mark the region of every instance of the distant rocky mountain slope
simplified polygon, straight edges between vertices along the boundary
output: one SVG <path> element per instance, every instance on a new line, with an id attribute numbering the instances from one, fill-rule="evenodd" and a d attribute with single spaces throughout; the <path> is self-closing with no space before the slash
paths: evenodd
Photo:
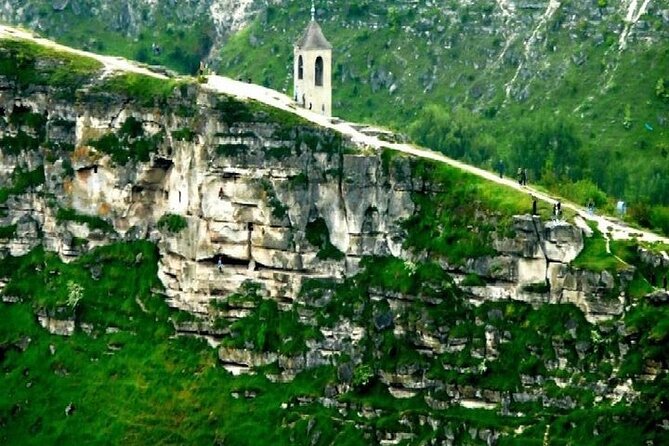
<path id="1" fill-rule="evenodd" d="M 601 233 L 583 230 L 567 216 L 552 221 L 546 204 L 530 217 L 531 197 L 444 165 L 388 151 L 358 147 L 335 132 L 312 125 L 290 113 L 211 92 L 191 78 L 158 79 L 131 73 L 107 73 L 97 61 L 19 41 L 1 40 L 0 49 L 0 299 L 0 444 L 111 444 L 438 445 L 580 444 L 593 445 L 666 444 L 669 440 L 669 324 L 669 294 L 659 288 L 669 269 L 667 246 L 640 246 L 634 241 L 608 243 Z"/>
<path id="2" fill-rule="evenodd" d="M 197 68 L 200 61 L 209 57 L 212 49 L 215 53 L 227 37 L 243 28 L 258 10 L 253 0 L 191 0 L 187 1 L 167 0 L 129 0 L 119 1 L 85 0 L 1 0 L 0 5 L 0 21 L 26 26 L 44 35 L 73 46 L 98 52 L 124 56 L 145 62 L 164 65 L 182 72 L 193 73 Z"/>

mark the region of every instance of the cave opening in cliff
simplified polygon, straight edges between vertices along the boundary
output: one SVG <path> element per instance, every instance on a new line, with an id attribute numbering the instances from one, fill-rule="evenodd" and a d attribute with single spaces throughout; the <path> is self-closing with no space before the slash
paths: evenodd
<path id="1" fill-rule="evenodd" d="M 214 265 L 218 265 L 220 259 L 220 263 L 223 267 L 228 266 L 239 266 L 243 267 L 248 268 L 250 262 L 246 259 L 241 259 L 232 257 L 222 254 L 218 254 L 214 256 L 214 257 L 202 260 L 201 262 L 210 264 Z"/>
<path id="2" fill-rule="evenodd" d="M 161 169 L 167 172 L 168 170 L 172 168 L 174 164 L 172 160 L 166 158 L 160 157 L 156 157 L 154 161 L 153 166 L 155 168 Z"/>

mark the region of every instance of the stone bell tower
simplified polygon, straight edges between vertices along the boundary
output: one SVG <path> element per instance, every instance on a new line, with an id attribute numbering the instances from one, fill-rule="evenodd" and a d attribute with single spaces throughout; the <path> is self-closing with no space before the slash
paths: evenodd
<path id="1" fill-rule="evenodd" d="M 302 36 L 294 45 L 294 98 L 298 104 L 317 113 L 327 116 L 331 116 L 331 106 L 332 86 L 331 82 L 332 66 L 332 45 L 328 42 L 315 18 L 315 6 L 312 0 L 311 13 L 311 21 Z"/>

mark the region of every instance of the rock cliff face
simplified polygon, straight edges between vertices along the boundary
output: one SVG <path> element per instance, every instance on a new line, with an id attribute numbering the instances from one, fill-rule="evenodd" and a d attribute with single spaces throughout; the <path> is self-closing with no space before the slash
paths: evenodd
<path id="1" fill-rule="evenodd" d="M 261 283 L 269 296 L 289 301 L 296 297 L 305 278 L 344 278 L 356 274 L 361 257 L 390 255 L 411 260 L 414 256 L 403 248 L 407 229 L 401 223 L 415 211 L 412 194 L 421 193 L 422 180 L 412 175 L 410 159 L 401 159 L 394 170 L 388 170 L 379 154 L 362 152 L 341 141 L 340 136 L 299 124 L 294 127 L 266 120 L 261 112 L 237 122 L 221 109 L 234 103 L 191 86 L 175 102 L 195 101 L 196 116 L 183 117 L 167 110 L 146 109 L 113 96 L 105 98 L 104 107 L 54 99 L 47 91 L 20 94 L 5 83 L 0 106 L 4 112 L 4 138 L 19 134 L 54 147 L 74 147 L 69 157 L 57 159 L 46 149 L 2 155 L 2 172 L 7 183 L 15 169 L 44 170 L 45 184 L 7 200 L 0 226 L 16 225 L 15 234 L 3 241 L 3 251 L 15 256 L 25 254 L 43 241 L 46 248 L 67 258 L 113 240 L 149 237 L 158 242 L 162 255 L 160 277 L 174 306 L 206 316 L 211 299 L 235 292 L 246 279 Z M 590 316 L 617 311 L 591 307 L 587 300 L 602 298 L 596 290 L 613 290 L 613 277 L 574 271 L 568 265 L 584 247 L 581 230 L 563 221 L 542 222 L 538 217 L 518 216 L 513 220 L 514 238 L 494 237 L 495 255 L 469 259 L 463 267 L 449 268 L 456 273 L 474 273 L 492 281 L 488 286 L 469 288 L 473 294 L 485 299 L 512 299 L 541 302 L 574 302 Z M 119 165 L 113 155 L 96 148 L 105 137 L 121 139 L 133 124 L 136 128 L 135 140 L 151 140 L 155 146 L 148 160 Z M 162 215 L 181 215 L 186 226 L 177 232 L 161 231 L 156 226 Z M 96 227 L 83 219 L 63 217 L 63 209 L 73 210 L 76 215 L 99 217 L 111 226 L 107 229 Z M 36 129 L 20 123 L 22 116 L 44 117 Z M 546 284 L 546 292 L 524 292 L 528 285 Z"/>
<path id="2" fill-rule="evenodd" d="M 328 369 L 334 375 L 321 394 L 308 393 L 280 406 L 287 412 L 305 404 L 331 409 L 346 419 L 397 417 L 396 426 L 357 425 L 367 438 L 387 445 L 417 439 L 412 432 L 426 425 L 448 445 L 471 440 L 495 445 L 507 427 L 452 420 L 444 411 L 457 407 L 494 410 L 511 427 L 536 410 L 559 414 L 574 409 L 599 410 L 598 404 L 637 404 L 644 392 L 633 386 L 632 378 L 654 383 L 666 376 L 667 364 L 654 344 L 665 332 L 647 322 L 667 301 L 666 293 L 656 291 L 648 301 L 632 301 L 626 293 L 636 272 L 592 272 L 572 265 L 586 243 L 580 228 L 564 221 L 552 221 L 495 208 L 475 192 L 477 179 L 424 161 L 353 146 L 337 134 L 310 125 L 287 113 L 213 94 L 188 81 L 154 81 L 139 77 L 98 80 L 96 73 L 72 91 L 20 77 L 0 76 L 0 285 L 6 305 L 26 305 L 4 268 L 12 258 L 45 250 L 83 269 L 89 283 L 108 280 L 111 272 L 94 248 L 112 243 L 119 251 L 140 239 L 151 240 L 158 249 L 157 274 L 164 288 L 149 286 L 181 313 L 171 320 L 178 334 L 203 337 L 217 349 L 219 364 L 235 375 L 251 371 L 261 373 L 273 382 L 292 382 L 301 372 Z M 124 330 L 86 314 L 81 318 L 63 301 L 54 306 L 34 304 L 39 323 L 53 334 L 101 336 Z M 371 393 L 399 405 L 403 398 L 430 416 L 399 415 L 354 398 Z M 63 272 L 45 260 L 29 263 L 29 274 L 41 273 L 50 287 Z M 136 246 L 122 268 L 139 268 L 148 252 Z M 651 267 L 666 266 L 666 255 L 643 251 L 638 255 Z M 78 293 L 75 280 L 66 282 L 68 301 Z M 149 315 L 146 302 L 134 298 L 143 318 Z M 108 348 L 112 353 L 120 348 L 111 339 Z M 245 398 L 256 398 L 253 390 L 245 390 Z M 49 68 L 54 61 L 38 61 Z M 518 193 L 513 200 L 529 200 Z"/>
<path id="3" fill-rule="evenodd" d="M 162 252 L 161 277 L 175 306 L 204 314 L 211 296 L 222 296 L 235 291 L 244 280 L 258 280 L 272 297 L 290 299 L 295 295 L 304 276 L 340 277 L 355 272 L 361 256 L 403 254 L 401 220 L 412 212 L 411 182 L 394 179 L 383 172 L 379 155 L 365 155 L 349 149 L 339 136 L 305 126 L 287 127 L 263 121 L 261 111 L 257 122 L 227 122 L 215 105 L 222 100 L 204 92 L 192 92 L 198 113 L 195 118 L 184 118 L 162 111 L 142 109 L 112 97 L 104 109 L 56 102 L 46 94 L 18 95 L 6 87 L 0 107 L 6 111 L 5 124 L 20 114 L 46 117 L 40 130 L 9 124 L 4 127 L 5 137 L 19 133 L 37 138 L 42 130 L 48 142 L 75 147 L 69 158 L 49 161 L 44 151 L 1 156 L 5 181 L 9 183 L 14 168 L 43 169 L 46 181 L 34 190 L 8 199 L 0 226 L 17 225 L 15 234 L 3 243 L 3 251 L 15 256 L 24 254 L 44 240 L 46 247 L 66 258 L 111 240 L 149 237 L 158 242 Z M 133 122 L 142 138 L 160 140 L 148 161 L 122 165 L 114 163 L 111 156 L 93 147 L 104 136 L 120 135 Z M 72 209 L 77 214 L 102 218 L 111 225 L 108 231 L 93 229 L 81 219 L 58 219 L 58 210 Z M 177 233 L 156 230 L 156 223 L 165 214 L 176 214 L 185 219 L 186 226 Z M 318 253 L 329 248 L 332 259 Z M 182 140 L 182 129 L 188 129 L 188 136 Z M 68 177 L 64 165 L 73 170 Z"/>
<path id="4" fill-rule="evenodd" d="M 182 329 L 221 335 L 212 327 L 218 314 L 211 304 L 234 293 L 248 280 L 259 285 L 263 295 L 288 308 L 297 300 L 305 279 L 342 279 L 356 275 L 362 257 L 394 256 L 410 262 L 418 257 L 406 249 L 407 220 L 416 207 L 411 195 L 425 194 L 426 180 L 412 173 L 411 159 L 397 158 L 391 170 L 381 155 L 350 146 L 340 136 L 296 122 L 269 119 L 271 112 L 186 85 L 174 93 L 167 108 L 146 108 L 120 95 L 104 94 L 77 104 L 60 98 L 48 89 L 20 93 L 11 82 L 4 82 L 1 103 L 4 141 L 19 135 L 37 142 L 38 151 L 4 152 L 0 160 L 5 182 L 10 183 L 18 171 L 43 171 L 45 182 L 7 199 L 0 226 L 16 228 L 13 234 L 0 242 L 4 255 L 21 256 L 41 244 L 66 260 L 111 241 L 148 238 L 158 243 L 161 254 L 159 275 L 171 305 L 198 316 L 196 325 L 186 324 Z M 538 217 L 518 216 L 513 219 L 513 237 L 491 236 L 495 255 L 468 259 L 462 266 L 444 266 L 455 275 L 475 274 L 489 283 L 482 286 L 465 286 L 474 301 L 516 300 L 533 304 L 574 302 L 591 319 L 620 313 L 623 300 L 603 298 L 615 288 L 613 276 L 574 270 L 568 265 L 584 247 L 581 230 L 563 221 L 542 222 Z M 350 327 L 336 327 L 316 349 L 320 356 L 308 362 L 319 364 L 327 359 L 323 352 L 341 349 L 341 334 L 349 334 Z M 231 353 L 228 363 L 251 365 L 274 362 L 275 358 L 241 360 Z M 132 153 L 141 141 L 152 144 L 149 155 L 142 160 Z M 222 315 L 235 321 L 249 314 L 243 305 Z M 176 230 L 160 222 L 172 217 L 182 223 Z M 409 296 L 397 295 L 398 309 Z M 437 353 L 448 348 L 435 340 Z M 190 112 L 178 114 L 179 107 L 190 107 Z M 305 365 L 299 361 L 292 373 Z"/>
<path id="5" fill-rule="evenodd" d="M 581 229 L 562 220 L 543 222 L 537 217 L 525 216 L 515 216 L 513 226 L 516 236 L 512 238 L 494 240 L 494 245 L 499 254 L 495 256 L 472 259 L 468 262 L 468 270 L 481 276 L 501 282 L 468 288 L 472 293 L 485 300 L 513 299 L 535 304 L 548 303 L 573 303 L 583 311 L 589 321 L 607 320 L 612 316 L 622 314 L 625 301 L 623 294 L 616 294 L 616 280 L 621 280 L 623 285 L 631 280 L 630 272 L 620 274 L 618 278 L 606 271 L 595 272 L 574 268 L 570 264 L 582 250 L 584 234 Z"/>

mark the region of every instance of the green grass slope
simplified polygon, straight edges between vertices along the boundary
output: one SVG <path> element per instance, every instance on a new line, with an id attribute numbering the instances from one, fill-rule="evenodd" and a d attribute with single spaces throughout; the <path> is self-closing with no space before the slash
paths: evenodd
<path id="1" fill-rule="evenodd" d="M 176 335 L 170 321 L 190 318 L 167 308 L 159 290 L 156 247 L 146 241 L 101 247 L 66 265 L 39 248 L 24 257 L 0 260 L 0 276 L 9 282 L 2 295 L 20 297 L 18 302 L 0 304 L 0 385 L 0 440 L 4 444 L 190 444 L 281 445 L 376 444 L 380 432 L 406 432 L 407 424 L 413 426 L 407 446 L 451 436 L 459 443 L 486 444 L 482 439 L 470 437 L 471 429 L 500 431 L 500 444 L 540 444 L 547 434 L 551 444 L 624 445 L 641 439 L 661 444 L 668 440 L 666 431 L 659 429 L 667 397 L 666 375 L 636 385 L 640 398 L 632 404 L 595 402 L 596 382 L 634 377 L 643 372 L 645 361 L 666 361 L 667 310 L 640 301 L 624 320 L 628 332 L 639 344 L 618 362 L 618 342 L 622 339 L 611 326 L 593 327 L 572 305 L 548 305 L 537 309 L 512 301 L 472 306 L 438 265 L 427 261 L 412 265 L 395 258 L 366 259 L 360 274 L 340 284 L 314 281 L 305 285 L 298 309 L 311 311 L 318 327 L 328 327 L 345 317 L 368 330 L 359 345 L 363 361 L 352 365 L 346 355 L 334 358 L 333 365 L 306 370 L 289 383 L 276 383 L 265 377 L 276 369 L 276 364 L 253 375 L 233 376 L 220 367 L 214 351 L 202 340 Z M 435 409 L 425 398 L 449 400 L 445 390 L 429 389 L 410 399 L 393 399 L 379 379 L 383 373 L 415 373 L 456 386 L 475 386 L 502 393 L 521 390 L 522 375 L 543 377 L 548 400 L 568 398 L 576 404 L 575 410 L 543 405 L 540 401 L 510 404 L 508 413 L 450 406 Z M 243 339 L 233 340 L 263 351 L 268 345 L 255 343 L 263 326 L 286 327 L 282 319 L 295 313 L 267 309 L 275 302 L 266 300 L 231 328 Z M 444 332 L 465 342 L 465 350 L 430 357 L 413 350 L 419 331 Z M 77 320 L 75 333 L 69 337 L 51 335 L 37 324 L 36 313 Z M 493 328 L 506 334 L 497 359 L 483 359 L 473 353 L 484 343 L 485 331 Z M 369 298 L 381 290 L 421 296 L 401 313 L 389 310 L 387 302 Z M 375 323 L 379 315 L 390 311 L 396 324 L 417 324 L 411 332 L 401 334 Z M 257 300 L 253 285 L 223 300 Z M 556 344 L 568 363 L 559 369 L 554 366 Z M 427 417 L 437 421 L 440 428 L 418 421 Z M 568 383 L 563 388 L 552 384 L 553 378 Z M 353 377 L 346 377 L 342 367 L 352 369 Z M 70 403 L 75 410 L 65 414 Z"/>
<path id="2" fill-rule="evenodd" d="M 163 65 L 186 74 L 195 74 L 200 62 L 208 55 L 216 38 L 214 23 L 204 2 L 150 2 L 146 1 L 108 2 L 93 0 L 70 2 L 56 2 L 41 0 L 21 1 L 21 8 L 13 8 L 0 14 L 10 23 L 29 27 L 46 36 L 64 44 L 98 53 L 122 56 L 151 64 Z M 63 9 L 56 8 L 56 4 L 66 4 Z M 161 50 L 154 52 L 154 45 Z"/>

